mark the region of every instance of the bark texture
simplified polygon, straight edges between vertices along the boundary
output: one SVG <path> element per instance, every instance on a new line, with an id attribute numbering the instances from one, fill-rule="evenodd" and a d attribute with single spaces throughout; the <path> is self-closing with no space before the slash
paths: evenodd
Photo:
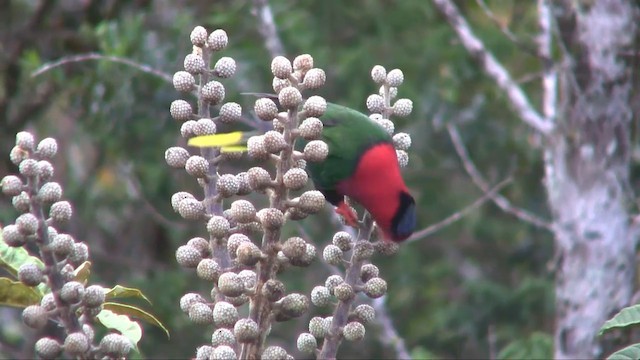
<path id="1" fill-rule="evenodd" d="M 545 154 L 546 176 L 545 180 L 550 206 L 554 215 L 553 229 L 557 247 L 555 359 L 590 359 L 604 355 L 596 334 L 602 324 L 617 311 L 628 304 L 633 292 L 635 266 L 634 262 L 637 233 L 630 223 L 630 213 L 633 197 L 629 188 L 630 143 L 629 135 L 634 114 L 632 104 L 635 77 L 633 60 L 638 31 L 638 8 L 635 2 L 624 0 L 601 0 L 585 2 L 565 0 L 552 3 L 563 56 L 560 72 L 560 97 L 557 130 L 547 138 Z"/>

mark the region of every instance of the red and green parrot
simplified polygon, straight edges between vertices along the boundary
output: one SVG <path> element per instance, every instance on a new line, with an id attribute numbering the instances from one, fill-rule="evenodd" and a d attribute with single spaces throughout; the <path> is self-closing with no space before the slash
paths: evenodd
<path id="1" fill-rule="evenodd" d="M 361 204 L 372 216 L 386 239 L 398 242 L 407 239 L 414 231 L 416 224 L 415 202 L 403 180 L 392 139 L 385 129 L 360 112 L 343 106 L 328 103 L 325 114 L 320 118 L 324 126 L 322 137 L 329 147 L 329 154 L 324 162 L 309 163 L 307 167 L 317 190 L 321 191 L 329 202 L 337 207 L 337 211 L 351 224 L 356 221 L 354 214 L 344 200 L 345 195 Z"/>
<path id="2" fill-rule="evenodd" d="M 371 215 L 381 231 L 384 239 L 399 242 L 407 239 L 414 231 L 416 224 L 416 215 L 415 202 L 403 180 L 392 139 L 385 129 L 360 112 L 343 106 L 327 103 L 326 111 L 320 119 L 323 124 L 322 140 L 327 143 L 329 150 L 326 161 L 309 163 L 307 169 L 317 190 L 321 191 L 329 202 L 337 207 L 336 212 L 343 216 L 350 225 L 357 226 L 357 217 L 345 202 L 345 195 L 361 204 Z M 188 143 L 198 146 L 214 146 L 213 144 L 203 145 L 208 141 L 192 141 Z M 228 145 L 245 137 L 233 132 L 237 134 L 237 140 L 231 140 Z M 226 134 L 214 135 L 215 138 Z"/>

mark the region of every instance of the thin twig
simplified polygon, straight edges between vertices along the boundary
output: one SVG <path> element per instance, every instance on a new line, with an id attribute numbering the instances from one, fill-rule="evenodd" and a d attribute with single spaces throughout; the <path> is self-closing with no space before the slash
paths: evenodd
<path id="1" fill-rule="evenodd" d="M 534 47 L 530 44 L 525 42 L 517 36 L 510 30 L 508 26 L 502 23 L 495 14 L 489 7 L 484 0 L 476 0 L 476 2 L 484 12 L 487 17 L 495 24 L 508 39 L 528 53 L 535 56 L 539 54 Z"/>
<path id="2" fill-rule="evenodd" d="M 500 190 L 509 184 L 513 180 L 509 177 L 496 185 L 482 196 L 469 205 L 459 211 L 456 212 L 439 222 L 431 225 L 415 233 L 405 241 L 407 243 L 419 240 L 425 237 L 429 236 L 454 223 L 479 207 L 489 200 Z"/>
<path id="3" fill-rule="evenodd" d="M 498 358 L 497 355 L 497 336 L 495 326 L 492 322 L 488 325 L 487 332 L 487 340 L 489 351 L 489 358 L 490 360 L 494 360 Z"/>
<path id="4" fill-rule="evenodd" d="M 31 77 L 36 77 L 56 68 L 64 65 L 81 62 L 92 60 L 104 60 L 122 64 L 135 68 L 145 73 L 153 75 L 171 83 L 173 78 L 171 74 L 166 73 L 156 69 L 148 65 L 139 63 L 129 59 L 115 56 L 104 55 L 97 53 L 85 53 L 87 54 L 82 54 L 67 56 L 53 62 L 46 63 L 31 73 Z"/>
<path id="5" fill-rule="evenodd" d="M 271 8 L 269 4 L 268 0 L 254 0 L 253 3 L 252 12 L 258 21 L 258 31 L 262 37 L 265 43 L 265 46 L 272 58 L 280 55 L 284 55 L 284 47 L 280 38 L 277 33 L 277 28 Z"/>
<path id="6" fill-rule="evenodd" d="M 435 5 L 443 14 L 458 36 L 463 45 L 467 50 L 482 66 L 486 74 L 494 80 L 502 91 L 504 91 L 512 106 L 523 121 L 541 133 L 547 135 L 551 133 L 555 127 L 554 123 L 542 117 L 536 109 L 532 106 L 524 92 L 512 78 L 511 76 L 502 64 L 498 62 L 491 52 L 487 49 L 482 41 L 474 34 L 469 25 L 456 6 L 451 0 L 432 0 Z"/>
<path id="7" fill-rule="evenodd" d="M 152 218 L 156 220 L 158 223 L 162 224 L 171 229 L 182 229 L 186 228 L 185 223 L 171 220 L 162 214 L 151 202 L 145 195 L 143 191 L 143 187 L 140 181 L 133 172 L 134 165 L 132 163 L 128 163 L 119 167 L 120 172 L 124 175 L 129 187 L 137 198 L 141 200 L 147 209 Z"/>
<path id="8" fill-rule="evenodd" d="M 448 123 L 447 129 L 455 149 L 462 162 L 464 168 L 476 186 L 486 193 L 489 193 L 490 186 L 476 167 L 467 150 L 461 137 L 456 125 L 452 123 Z M 500 208 L 504 211 L 515 216 L 519 219 L 535 226 L 551 231 L 552 229 L 551 224 L 526 210 L 513 206 L 508 199 L 499 194 L 494 194 L 490 199 Z"/>

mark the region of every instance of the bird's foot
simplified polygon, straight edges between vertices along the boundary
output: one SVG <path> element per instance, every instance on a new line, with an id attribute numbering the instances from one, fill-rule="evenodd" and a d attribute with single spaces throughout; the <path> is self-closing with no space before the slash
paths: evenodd
<path id="1" fill-rule="evenodd" d="M 336 213 L 342 216 L 346 224 L 352 227 L 357 228 L 360 226 L 358 221 L 357 214 L 349 205 L 342 201 L 336 208 Z"/>

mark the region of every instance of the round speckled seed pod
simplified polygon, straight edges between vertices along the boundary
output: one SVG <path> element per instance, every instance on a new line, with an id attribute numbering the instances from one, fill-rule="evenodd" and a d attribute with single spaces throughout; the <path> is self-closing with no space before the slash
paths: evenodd
<path id="1" fill-rule="evenodd" d="M 347 323 L 343 329 L 343 334 L 344 338 L 348 341 L 359 341 L 363 339 L 365 335 L 365 329 L 363 325 L 356 321 Z"/>
<path id="2" fill-rule="evenodd" d="M 246 200 L 237 200 L 232 203 L 230 208 L 233 219 L 239 223 L 245 223 L 250 222 L 255 220 L 256 216 L 256 210 L 253 204 Z"/>
<path id="3" fill-rule="evenodd" d="M 258 326 L 256 322 L 251 319 L 246 318 L 238 320 L 234 326 L 234 334 L 238 342 L 242 343 L 246 343 L 251 342 L 256 340 L 260 334 Z"/>
<path id="4" fill-rule="evenodd" d="M 311 301 L 315 306 L 319 307 L 323 307 L 329 305 L 331 300 L 331 295 L 328 288 L 324 286 L 317 286 L 312 289 L 311 295 Z"/>
<path id="5" fill-rule="evenodd" d="M 276 56 L 272 61 L 271 66 L 271 70 L 274 77 L 281 79 L 288 79 L 292 73 L 293 69 L 291 62 L 287 58 L 283 56 Z"/>
<path id="6" fill-rule="evenodd" d="M 236 308 L 231 304 L 227 302 L 220 301 L 215 304 L 213 314 L 214 318 L 214 322 L 217 327 L 232 328 L 235 324 L 238 319 L 238 312 Z"/>
<path id="7" fill-rule="evenodd" d="M 216 29 L 208 37 L 206 45 L 214 51 L 219 51 L 223 49 L 227 46 L 228 42 L 228 36 L 225 30 L 220 29 Z"/>
<path id="8" fill-rule="evenodd" d="M 383 66 L 379 65 L 375 65 L 372 69 L 371 73 L 371 77 L 374 82 L 379 85 L 382 85 L 386 80 L 387 75 L 386 70 Z"/>
<path id="9" fill-rule="evenodd" d="M 260 223 L 264 229 L 273 230 L 280 228 L 284 223 L 284 215 L 279 209 L 273 208 L 266 208 L 262 209 L 256 214 L 258 218 Z"/>
<path id="10" fill-rule="evenodd" d="M 218 281 L 218 288 L 221 293 L 227 296 L 234 297 L 240 296 L 244 292 L 245 288 L 242 279 L 236 273 L 230 272 L 225 272 L 219 276 Z"/>
<path id="11" fill-rule="evenodd" d="M 294 87 L 290 86 L 284 88 L 279 92 L 278 96 L 279 104 L 286 109 L 295 109 L 301 104 L 303 100 L 302 95 L 298 89 Z"/>
<path id="12" fill-rule="evenodd" d="M 301 137 L 307 140 L 316 140 L 320 138 L 322 134 L 323 129 L 323 125 L 322 121 L 315 117 L 309 117 L 305 119 L 299 127 L 299 133 Z"/>
<path id="13" fill-rule="evenodd" d="M 303 105 L 303 109 L 308 117 L 320 117 L 324 114 L 326 110 L 327 104 L 326 100 L 320 96 L 315 95 L 308 98 Z"/>
<path id="14" fill-rule="evenodd" d="M 176 258 L 179 265 L 188 268 L 195 268 L 199 263 L 202 259 L 202 254 L 197 248 L 188 245 L 184 245 L 179 247 L 176 251 Z"/>
<path id="15" fill-rule="evenodd" d="M 365 294 L 371 298 L 378 298 L 382 296 L 386 293 L 387 289 L 387 284 L 385 280 L 376 277 L 368 280 L 365 284 L 364 289 Z"/>
<path id="16" fill-rule="evenodd" d="M 192 31 L 190 34 L 190 39 L 193 45 L 200 47 L 202 47 L 205 45 L 207 38 L 207 32 L 205 28 L 201 26 L 196 26 Z"/>
<path id="17" fill-rule="evenodd" d="M 320 140 L 312 140 L 305 145 L 304 150 L 304 160 L 311 162 L 321 162 L 325 160 L 329 152 L 328 145 L 324 141 Z"/>

